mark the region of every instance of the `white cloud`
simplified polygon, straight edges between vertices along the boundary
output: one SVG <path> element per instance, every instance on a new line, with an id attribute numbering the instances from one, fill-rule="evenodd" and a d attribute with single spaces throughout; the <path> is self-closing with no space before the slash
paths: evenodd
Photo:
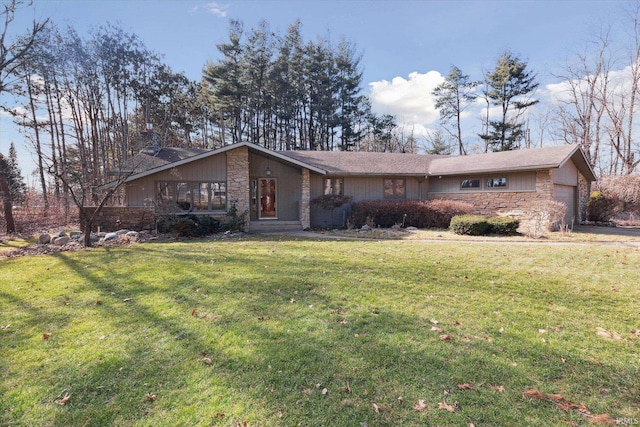
<path id="1" fill-rule="evenodd" d="M 215 2 L 210 2 L 200 6 L 196 6 L 189 11 L 192 13 L 196 12 L 199 10 L 203 10 L 212 15 L 223 18 L 227 17 L 227 10 L 230 6 L 227 4 L 222 4 Z"/>
<path id="2" fill-rule="evenodd" d="M 390 82 L 385 80 L 369 83 L 371 93 L 372 109 L 379 114 L 391 114 L 396 116 L 399 123 L 412 123 L 421 128 L 434 123 L 439 119 L 439 113 L 435 106 L 433 98 L 431 93 L 435 87 L 444 81 L 444 77 L 437 71 L 430 71 L 426 73 L 413 72 L 408 75 L 408 80 L 402 77 L 395 77 Z"/>

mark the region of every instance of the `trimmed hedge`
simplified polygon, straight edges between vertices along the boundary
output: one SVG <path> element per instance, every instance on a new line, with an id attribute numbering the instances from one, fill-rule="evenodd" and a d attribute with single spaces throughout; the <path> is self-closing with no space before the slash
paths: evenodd
<path id="1" fill-rule="evenodd" d="M 593 191 L 591 194 L 587 203 L 587 220 L 597 222 L 606 222 L 610 220 L 614 214 L 616 209 L 616 200 L 606 197 L 601 191 Z"/>
<path id="2" fill-rule="evenodd" d="M 159 221 L 157 225 L 158 232 L 163 233 L 170 233 L 184 237 L 194 237 L 212 234 L 220 230 L 220 221 L 214 218 L 206 216 L 190 215 L 173 215 L 165 218 Z"/>
<path id="3" fill-rule="evenodd" d="M 460 215 L 452 217 L 450 224 L 450 230 L 456 234 L 465 235 L 471 235 L 478 236 L 487 234 L 491 227 L 486 217 L 479 215 Z"/>
<path id="4" fill-rule="evenodd" d="M 401 224 L 405 227 L 411 226 L 419 228 L 448 228 L 452 217 L 471 212 L 473 208 L 470 204 L 458 201 L 444 200 L 438 200 L 418 201 L 361 201 L 354 204 L 349 219 L 349 223 L 358 228 L 362 227 L 369 217 L 380 228 L 390 228 L 397 224 Z"/>
<path id="5" fill-rule="evenodd" d="M 519 226 L 519 222 L 517 219 L 509 217 L 492 217 L 487 221 L 490 226 L 490 232 L 497 234 L 504 235 L 512 235 L 517 234 L 517 230 Z"/>

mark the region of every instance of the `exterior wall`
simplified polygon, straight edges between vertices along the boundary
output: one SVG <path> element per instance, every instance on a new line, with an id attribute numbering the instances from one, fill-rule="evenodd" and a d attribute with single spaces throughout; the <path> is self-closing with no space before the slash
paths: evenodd
<path id="1" fill-rule="evenodd" d="M 303 169 L 302 172 L 301 193 L 300 214 L 300 218 L 301 224 L 303 229 L 308 229 L 311 225 L 310 202 L 310 171 L 307 169 Z"/>
<path id="2" fill-rule="evenodd" d="M 144 230 L 151 230 L 156 228 L 156 217 L 152 209 L 141 207 L 104 206 L 94 220 L 92 231 L 115 231 L 121 229 L 125 229 L 137 231 Z M 83 211 L 90 216 L 95 211 L 96 207 L 84 207 Z"/>
<path id="3" fill-rule="evenodd" d="M 485 194 L 488 192 L 510 192 L 535 191 L 536 187 L 536 172 L 526 172 L 524 173 L 496 173 L 488 175 L 451 176 L 435 177 L 429 177 L 429 193 L 462 193 L 466 194 L 474 192 L 478 192 Z M 501 177 L 507 177 L 508 188 L 503 189 L 475 190 L 461 189 L 461 179 L 480 179 L 483 181 L 489 178 L 498 178 Z"/>
<path id="4" fill-rule="evenodd" d="M 239 215 L 246 211 L 248 212 L 250 207 L 250 190 L 249 167 L 249 152 L 247 146 L 230 150 L 226 152 L 227 188 L 227 197 L 228 209 L 230 204 L 235 203 Z M 250 219 L 248 216 L 245 225 L 245 230 L 248 230 L 250 225 Z"/>
<path id="5" fill-rule="evenodd" d="M 406 179 L 406 200 L 418 200 L 427 198 L 427 182 L 416 177 L 390 176 L 351 176 L 329 175 L 324 176 L 313 174 L 311 177 L 311 200 L 322 195 L 323 195 L 323 183 L 325 178 L 344 178 L 344 195 L 353 197 L 354 202 L 365 200 L 382 200 L 384 197 L 383 192 L 384 178 Z"/>
<path id="6" fill-rule="evenodd" d="M 156 181 L 227 181 L 227 164 L 225 152 L 218 155 L 209 157 L 204 159 L 150 175 L 126 184 L 125 188 L 126 194 L 126 201 L 128 206 L 152 206 L 155 201 Z"/>
<path id="7" fill-rule="evenodd" d="M 553 188 L 552 175 L 550 170 L 540 170 L 535 173 L 535 191 L 484 191 L 443 193 L 433 192 L 429 191 L 429 199 L 442 199 L 463 201 L 473 205 L 475 213 L 488 216 L 493 215 L 514 215 L 525 221 L 528 219 L 523 217 L 523 212 L 527 205 L 533 202 L 538 201 L 553 200 Z M 458 182 L 463 177 L 456 177 Z"/>
<path id="8" fill-rule="evenodd" d="M 578 178 L 579 172 L 577 168 L 572 161 L 567 161 L 561 168 L 553 170 L 553 180 L 554 184 L 566 185 L 570 186 L 574 186 L 578 185 Z"/>
<path id="9" fill-rule="evenodd" d="M 262 155 L 255 153 L 249 153 L 249 180 L 267 178 L 266 171 L 268 167 L 272 174 L 267 177 L 276 179 L 276 199 L 277 219 L 283 221 L 296 221 L 301 219 L 302 182 L 303 178 L 301 168 L 297 168 L 281 162 L 272 158 L 268 158 Z M 251 199 L 251 205 L 250 214 L 251 220 L 258 220 L 258 214 L 257 195 Z"/>

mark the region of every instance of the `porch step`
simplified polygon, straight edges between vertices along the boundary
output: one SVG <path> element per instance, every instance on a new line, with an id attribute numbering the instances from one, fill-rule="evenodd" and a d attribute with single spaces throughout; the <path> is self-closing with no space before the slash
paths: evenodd
<path id="1" fill-rule="evenodd" d="M 249 232 L 254 233 L 280 232 L 281 231 L 297 231 L 302 230 L 302 225 L 300 221 L 280 221 L 275 220 L 271 221 L 251 221 L 249 225 Z"/>

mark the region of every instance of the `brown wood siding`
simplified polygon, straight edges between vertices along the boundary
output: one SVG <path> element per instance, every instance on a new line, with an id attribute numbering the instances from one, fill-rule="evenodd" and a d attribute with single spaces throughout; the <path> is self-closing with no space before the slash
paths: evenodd
<path id="1" fill-rule="evenodd" d="M 430 177 L 428 188 L 429 193 L 461 193 L 484 192 L 512 192 L 535 191 L 536 187 L 536 172 L 515 173 L 496 173 L 492 174 L 456 176 Z M 484 181 L 489 178 L 499 178 L 506 177 L 508 186 L 505 188 L 484 190 L 486 189 L 461 189 L 461 181 L 464 179 L 480 179 Z"/>
<path id="2" fill-rule="evenodd" d="M 271 171 L 270 178 L 275 178 L 277 181 L 276 195 L 277 213 L 278 220 L 287 221 L 294 221 L 299 219 L 301 193 L 302 175 L 301 168 L 291 166 L 271 158 L 265 157 L 259 154 L 250 152 L 249 156 L 250 172 L 250 180 L 267 177 L 266 172 L 267 166 Z M 257 220 L 257 206 L 252 204 L 250 211 L 250 220 Z"/>
<path id="3" fill-rule="evenodd" d="M 157 181 L 217 181 L 226 182 L 227 171 L 226 170 L 226 153 L 221 154 L 203 159 L 150 175 L 144 177 L 126 184 L 126 194 L 127 206 L 151 206 L 155 199 L 155 186 Z"/>
<path id="4" fill-rule="evenodd" d="M 312 174 L 311 179 L 311 200 L 322 195 L 323 195 L 323 184 L 325 178 L 344 178 L 344 195 L 353 197 L 354 202 L 365 200 L 383 200 L 384 196 L 383 192 L 384 180 L 385 178 L 405 179 L 406 200 L 427 199 L 427 184 L 425 180 L 421 185 L 419 179 L 415 177 L 392 177 L 374 176 L 370 177 L 366 176 L 321 176 L 316 174 Z"/>
<path id="5" fill-rule="evenodd" d="M 559 184 L 563 185 L 576 186 L 578 185 L 578 169 L 570 159 L 561 168 L 553 170 L 552 175 L 554 184 Z"/>

